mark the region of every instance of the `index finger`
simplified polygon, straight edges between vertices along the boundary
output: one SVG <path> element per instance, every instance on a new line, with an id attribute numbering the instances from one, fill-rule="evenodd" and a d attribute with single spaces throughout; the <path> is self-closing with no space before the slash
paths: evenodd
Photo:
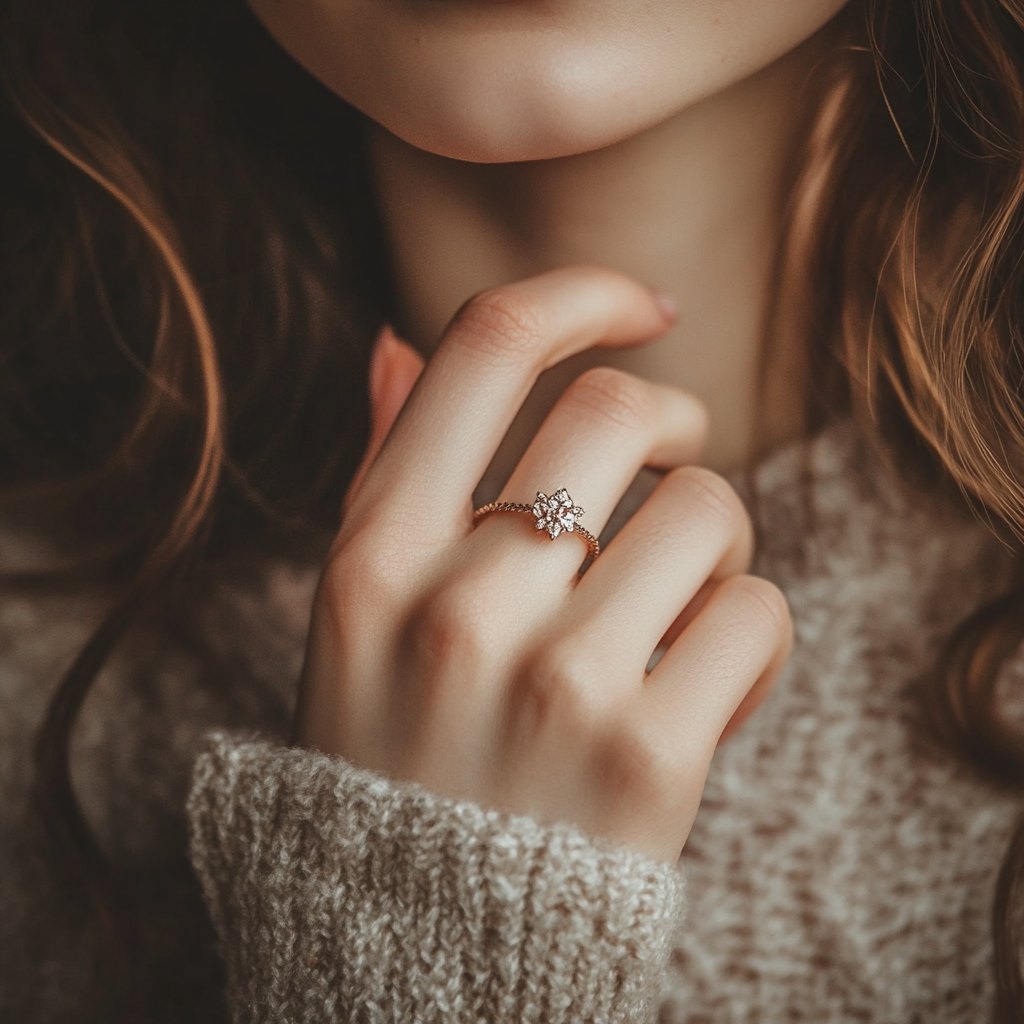
<path id="1" fill-rule="evenodd" d="M 455 317 L 413 391 L 361 489 L 353 508 L 356 513 L 384 504 L 405 523 L 413 522 L 436 538 L 464 533 L 471 510 L 471 496 L 500 442 L 539 374 L 563 359 L 593 346 L 624 346 L 647 341 L 667 330 L 674 318 L 664 301 L 634 280 L 613 271 L 590 267 L 566 267 L 481 293 L 468 302 Z"/>

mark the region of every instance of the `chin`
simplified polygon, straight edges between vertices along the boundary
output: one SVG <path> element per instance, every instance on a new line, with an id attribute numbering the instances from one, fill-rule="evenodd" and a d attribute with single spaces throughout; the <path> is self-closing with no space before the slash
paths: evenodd
<path id="1" fill-rule="evenodd" d="M 643 132 L 727 85 L 731 69 L 708 67 L 705 61 L 677 58 L 671 75 L 665 75 L 663 63 L 637 60 L 635 55 L 616 47 L 575 49 L 565 46 L 539 47 L 510 59 L 481 46 L 475 54 L 468 46 L 458 60 L 403 62 L 381 68 L 376 89 L 360 89 L 361 82 L 329 82 L 346 99 L 401 140 L 439 156 L 476 163 L 509 163 L 566 157 L 604 148 Z"/>
<path id="2" fill-rule="evenodd" d="M 843 0 L 788 0 L 784 5 L 758 0 L 674 0 L 646 6 L 633 0 L 587 0 L 582 4 L 499 3 L 494 0 L 406 3 L 390 0 L 249 0 L 250 6 L 276 40 L 325 85 L 405 142 L 441 156 L 479 163 L 503 163 L 563 157 L 599 149 L 631 137 L 762 68 L 804 40 L 842 6 Z"/>
<path id="3" fill-rule="evenodd" d="M 563 98 L 546 89 L 542 94 L 512 95 L 506 90 L 491 92 L 479 88 L 469 98 L 462 93 L 456 97 L 432 95 L 429 104 L 415 103 L 383 110 L 364 108 L 364 112 L 397 137 L 418 148 L 443 157 L 475 163 L 510 163 L 567 157 L 607 147 L 640 132 L 671 115 L 672 110 L 645 110 L 642 117 L 627 105 L 618 106 L 605 97 L 570 95 Z"/>

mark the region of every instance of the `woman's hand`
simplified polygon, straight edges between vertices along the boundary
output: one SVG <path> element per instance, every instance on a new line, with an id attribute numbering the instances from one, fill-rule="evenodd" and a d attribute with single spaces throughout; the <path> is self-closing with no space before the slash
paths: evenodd
<path id="1" fill-rule="evenodd" d="M 416 781 L 436 792 L 552 822 L 560 820 L 663 860 L 677 858 L 696 812 L 712 754 L 727 725 L 752 710 L 789 652 L 790 626 L 785 600 L 771 583 L 746 575 L 752 530 L 740 500 L 721 478 L 694 465 L 706 429 L 703 408 L 689 395 L 606 368 L 587 371 L 562 395 L 513 473 L 499 500 L 531 504 L 535 493 L 565 487 L 586 512 L 581 522 L 596 535 L 641 466 L 669 470 L 654 492 L 582 577 L 577 574 L 587 546 L 572 534 L 550 542 L 524 514 L 494 514 L 473 528 L 471 494 L 540 371 L 587 347 L 637 344 L 663 333 L 672 320 L 648 291 L 622 275 L 591 268 L 566 268 L 478 295 L 456 316 L 381 449 L 351 497 L 316 596 L 297 719 L 297 741 L 395 778 Z M 652 672 L 644 673 L 652 652 L 666 634 L 676 638 Z"/>

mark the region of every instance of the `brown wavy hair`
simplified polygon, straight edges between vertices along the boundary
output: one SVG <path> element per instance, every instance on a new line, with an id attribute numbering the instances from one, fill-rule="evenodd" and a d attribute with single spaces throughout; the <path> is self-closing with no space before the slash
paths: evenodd
<path id="1" fill-rule="evenodd" d="M 1014 585 L 958 625 L 918 693 L 925 732 L 997 786 L 1024 793 L 1024 728 L 1005 711 L 998 690 L 1003 667 L 1024 642 L 1024 586 L 1020 555 L 1024 532 L 1024 4 L 1017 0 L 866 0 L 845 10 L 835 59 L 827 66 L 818 123 L 809 135 L 803 194 L 813 194 L 806 358 L 808 427 L 822 426 L 841 407 L 852 413 L 885 456 L 908 480 L 938 496 L 966 503 L 991 526 L 1008 551 Z M 1024 1023 L 1024 816 L 1020 818 L 1007 849 L 993 896 L 991 923 L 996 991 L 994 1018 L 1000 1024 Z"/>
<path id="2" fill-rule="evenodd" d="M 366 373 L 372 339 L 394 311 L 388 257 L 364 159 L 362 117 L 305 75 L 269 41 L 240 0 L 1 0 L 0 53 L 6 98 L 0 117 L 5 158 L 0 213 L 0 486 L 6 512 L 46 516 L 68 559 L 32 584 L 58 587 L 82 576 L 106 580 L 121 596 L 58 684 L 36 741 L 34 805 L 53 867 L 79 917 L 63 922 L 98 937 L 97 1018 L 170 1019 L 160 1003 L 169 978 L 192 951 L 183 936 L 168 950 L 145 939 L 145 906 L 105 858 L 79 807 L 70 783 L 69 742 L 80 708 L 102 664 L 140 615 L 168 621 L 192 582 L 237 552 L 265 549 L 294 552 L 329 537 L 367 437 Z M 971 505 L 988 519 L 1015 555 L 1024 541 L 1024 3 L 1014 0 L 854 0 L 836 20 L 836 50 L 819 70 L 822 98 L 794 195 L 794 228 L 806 229 L 813 248 L 806 329 L 807 425 L 811 431 L 845 410 L 925 487 Z M 948 750 L 1000 785 L 1024 792 L 1024 736 L 997 700 L 1000 669 L 1024 640 L 1024 584 L 984 606 L 958 627 L 920 696 L 926 725 Z M 1007 849 L 992 903 L 997 1022 L 1024 1023 L 1024 820 Z"/>
<path id="3" fill-rule="evenodd" d="M 390 311 L 390 272 L 363 156 L 361 117 L 305 74 L 271 42 L 240 0 L 3 0 L 0 4 L 0 54 L 5 100 L 0 106 L 0 498 L 5 516 L 47 526 L 61 554 L 44 573 L 8 573 L 6 585 L 58 588 L 97 584 L 120 595 L 56 687 L 35 743 L 32 829 L 49 865 L 53 943 L 35 956 L 41 965 L 68 951 L 94 955 L 96 977 L 74 1020 L 196 1020 L 218 979 L 193 976 L 196 953 L 213 945 L 183 851 L 148 877 L 133 878 L 111 863 L 88 825 L 72 788 L 69 746 L 79 711 L 108 655 L 142 616 L 200 643 L 183 610 L 212 568 L 254 549 L 305 555 L 336 530 L 342 497 L 369 435 L 366 384 L 371 344 Z M 5 1012 L 32 1018 L 36 978 L 12 1004 L 4 992 Z"/>

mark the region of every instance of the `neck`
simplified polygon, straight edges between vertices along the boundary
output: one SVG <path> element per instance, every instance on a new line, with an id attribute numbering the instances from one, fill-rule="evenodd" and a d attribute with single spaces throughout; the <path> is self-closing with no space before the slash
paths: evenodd
<path id="1" fill-rule="evenodd" d="M 543 161 L 488 166 L 455 161 L 421 151 L 376 128 L 371 145 L 380 198 L 390 236 L 400 304 L 398 332 L 427 354 L 458 307 L 475 292 L 566 263 L 602 264 L 622 271 L 676 298 L 681 315 L 670 334 L 642 349 L 589 353 L 551 371 L 541 380 L 492 468 L 496 479 L 506 475 L 556 396 L 583 367 L 601 361 L 696 393 L 708 407 L 712 427 L 704 461 L 715 470 L 730 470 L 757 455 L 765 437 L 775 443 L 799 430 L 798 401 L 772 402 L 765 421 L 754 424 L 763 348 L 787 189 L 787 171 L 805 119 L 803 86 L 818 49 L 811 43 L 729 89 L 632 138 L 599 151 Z"/>

